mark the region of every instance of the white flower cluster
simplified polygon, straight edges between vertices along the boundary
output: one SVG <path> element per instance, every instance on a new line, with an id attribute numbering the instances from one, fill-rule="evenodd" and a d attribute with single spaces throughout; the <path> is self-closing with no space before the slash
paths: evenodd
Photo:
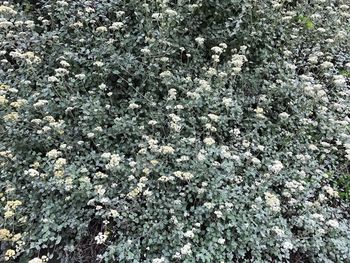
<path id="1" fill-rule="evenodd" d="M 175 177 L 176 177 L 182 180 L 187 180 L 187 181 L 192 179 L 193 178 L 193 174 L 189 172 L 185 172 L 177 171 L 173 173 Z"/>
<path id="2" fill-rule="evenodd" d="M 242 68 L 244 63 L 247 62 L 247 59 L 245 55 L 235 54 L 231 56 L 233 57 L 232 58 L 230 62 L 232 65 L 232 75 L 235 75 L 241 72 Z"/>
<path id="3" fill-rule="evenodd" d="M 106 242 L 104 241 L 106 241 L 108 237 L 108 233 L 104 232 L 106 233 L 99 232 L 97 236 L 96 235 L 95 240 L 97 244 L 102 244 Z"/>
<path id="4" fill-rule="evenodd" d="M 106 169 L 110 170 L 118 167 L 119 166 L 121 161 L 122 161 L 122 157 L 118 154 L 104 153 L 101 156 L 102 158 L 107 160 L 109 161 L 106 165 Z"/>
<path id="5" fill-rule="evenodd" d="M 264 194 L 265 196 L 265 200 L 267 205 L 272 211 L 276 212 L 280 211 L 280 201 L 278 197 L 276 195 L 269 192 L 265 192 Z"/>
<path id="6" fill-rule="evenodd" d="M 175 153 L 175 149 L 171 146 L 167 145 L 162 145 L 164 146 L 160 146 L 159 151 L 160 153 L 165 154 L 173 154 Z"/>
<path id="7" fill-rule="evenodd" d="M 284 168 L 284 166 L 280 161 L 276 160 L 277 161 L 274 161 L 272 165 L 269 166 L 269 170 L 274 173 L 277 174 Z"/>

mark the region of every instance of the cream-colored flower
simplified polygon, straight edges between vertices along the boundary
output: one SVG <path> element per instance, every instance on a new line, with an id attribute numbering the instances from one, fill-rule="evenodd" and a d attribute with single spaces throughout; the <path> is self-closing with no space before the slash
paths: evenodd
<path id="1" fill-rule="evenodd" d="M 0 240 L 6 241 L 10 239 L 12 235 L 11 234 L 9 230 L 4 228 L 2 229 L 0 229 Z"/>
<path id="2" fill-rule="evenodd" d="M 97 27 L 96 30 L 98 32 L 107 32 L 108 31 L 107 27 L 103 26 L 99 26 L 101 27 Z"/>
<path id="3" fill-rule="evenodd" d="M 173 147 L 166 145 L 165 146 L 161 146 L 159 151 L 164 154 L 174 154 L 175 150 Z"/>
<path id="4" fill-rule="evenodd" d="M 14 257 L 16 254 L 15 250 L 11 249 L 8 249 L 5 253 L 5 259 L 6 261 Z"/>
<path id="5" fill-rule="evenodd" d="M 215 144 L 215 140 L 211 137 L 208 137 L 203 140 L 203 141 L 206 145 L 210 146 L 214 144 Z"/>
<path id="6" fill-rule="evenodd" d="M 0 5 L 0 14 L 7 14 L 16 15 L 17 13 L 17 11 L 16 11 L 10 7 L 5 5 Z"/>
<path id="7" fill-rule="evenodd" d="M 13 122 L 19 119 L 19 114 L 16 112 L 12 112 L 3 116 L 4 121 Z"/>
<path id="8" fill-rule="evenodd" d="M 43 263 L 42 259 L 41 259 L 37 257 L 35 258 L 34 258 L 27 262 L 30 263 Z"/>

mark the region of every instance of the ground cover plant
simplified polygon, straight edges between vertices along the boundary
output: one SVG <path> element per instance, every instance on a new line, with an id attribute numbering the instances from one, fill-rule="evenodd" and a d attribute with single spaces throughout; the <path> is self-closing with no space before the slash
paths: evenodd
<path id="1" fill-rule="evenodd" d="M 189 263 L 196 262 L 350 262 L 349 162 L 350 158 L 350 86 L 350 7 L 347 0 L 79 0 L 1 1 L 0 9 L 0 262 L 42 263 L 109 262 Z"/>

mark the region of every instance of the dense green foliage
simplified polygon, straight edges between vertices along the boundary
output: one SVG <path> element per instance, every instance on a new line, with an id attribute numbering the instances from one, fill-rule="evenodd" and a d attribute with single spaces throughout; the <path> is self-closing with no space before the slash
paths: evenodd
<path id="1" fill-rule="evenodd" d="M 3 2 L 0 10 L 0 261 L 33 263 L 48 262 L 147 262 L 151 263 L 202 262 L 350 262 L 349 166 L 350 154 L 350 92 L 349 87 L 350 65 L 350 8 L 346 0 L 121 0 L 43 0 Z"/>

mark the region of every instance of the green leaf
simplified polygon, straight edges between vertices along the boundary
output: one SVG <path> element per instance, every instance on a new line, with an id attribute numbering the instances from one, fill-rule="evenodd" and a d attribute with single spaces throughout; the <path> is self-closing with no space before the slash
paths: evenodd
<path id="1" fill-rule="evenodd" d="M 314 29 L 314 24 L 310 18 L 305 16 L 300 15 L 300 16 L 297 17 L 297 20 L 301 23 L 308 29 Z"/>
<path id="2" fill-rule="evenodd" d="M 346 77 L 350 77 L 350 71 L 343 69 L 339 71 L 340 74 Z"/>

